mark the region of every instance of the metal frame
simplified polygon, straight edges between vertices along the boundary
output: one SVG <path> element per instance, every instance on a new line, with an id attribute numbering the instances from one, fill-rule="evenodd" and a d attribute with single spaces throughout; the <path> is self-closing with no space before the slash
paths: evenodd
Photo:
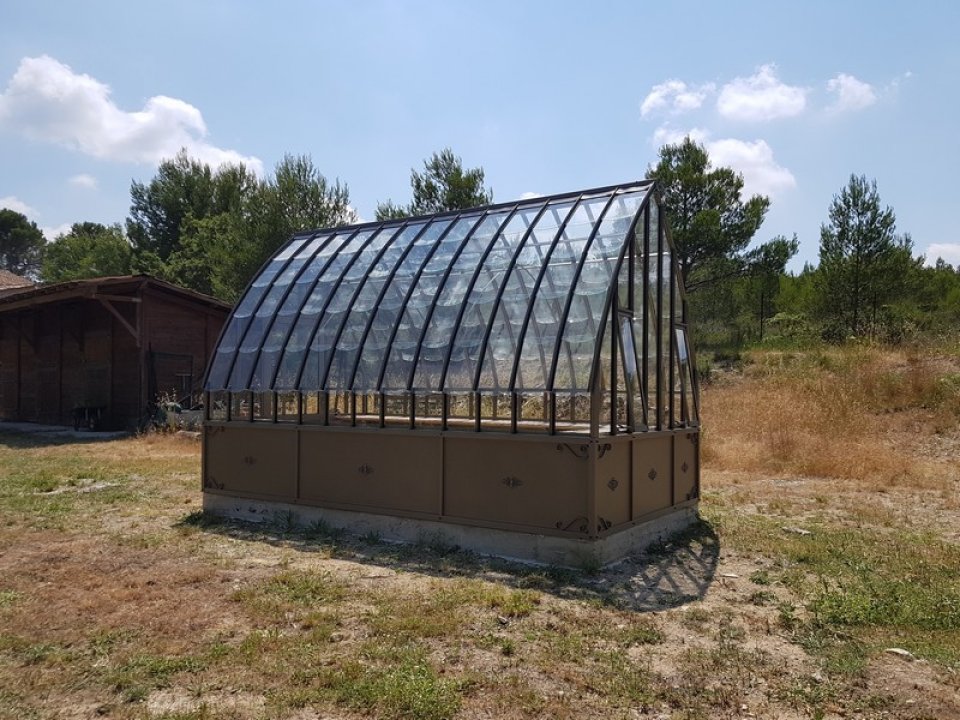
<path id="1" fill-rule="evenodd" d="M 330 242 L 338 234 L 331 231 L 305 262 L 301 268 L 291 280 L 278 302 L 276 307 L 276 311 L 265 328 L 261 341 L 261 345 L 257 353 L 256 359 L 250 368 L 250 372 L 246 379 L 246 385 L 250 386 L 256 370 L 259 367 L 262 356 L 262 348 L 263 340 L 268 336 L 270 331 L 277 320 L 277 314 L 283 306 L 297 281 L 303 274 L 318 255 Z M 237 349 L 237 356 L 239 356 L 240 349 L 247 338 L 252 321 L 247 326 L 244 332 L 243 338 Z M 285 271 L 299 254 L 299 252 L 291 256 L 290 260 L 281 272 L 277 274 L 277 277 Z M 267 387 L 273 388 L 275 381 L 275 373 L 272 373 L 271 381 Z M 320 234 L 319 232 L 306 241 L 305 246 L 314 240 Z M 258 306 L 258 311 L 261 306 L 263 301 L 266 297 L 267 293 L 265 293 Z M 255 311 L 251 317 L 251 319 L 257 314 Z M 228 375 L 227 382 L 229 386 L 230 379 Z M 308 296 L 304 296 L 305 303 Z M 299 306 L 302 310 L 303 303 Z M 233 368 L 231 368 L 231 376 Z"/>
<path id="2" fill-rule="evenodd" d="M 387 292 L 392 285 L 401 267 L 419 240 L 426 234 L 432 223 L 426 223 L 403 251 L 390 272 L 377 297 L 374 308 L 371 312 L 358 343 L 356 354 L 345 389 L 353 390 L 366 341 L 375 321 L 378 317 L 380 305 Z M 428 263 L 447 235 L 462 215 L 457 214 L 441 232 L 414 275 L 411 287 L 421 275 L 423 267 Z M 340 335 L 338 335 L 334 348 L 339 343 Z M 411 294 L 409 288 L 404 300 Z M 393 328 L 394 332 L 398 327 L 395 322 Z M 405 301 L 401 307 L 405 308 Z M 344 321 L 349 318 L 345 316 Z M 331 355 L 331 365 L 333 359 Z"/>
<path id="3" fill-rule="evenodd" d="M 388 338 L 381 358 L 372 358 L 370 386 L 361 391 L 379 395 L 380 426 L 385 425 L 386 396 L 396 392 L 404 394 L 408 402 L 410 428 L 416 427 L 417 392 L 414 387 L 430 325 L 456 266 L 464 279 L 469 276 L 451 332 L 450 343 L 440 362 L 436 388 L 426 388 L 425 393 L 440 395 L 440 428 L 448 429 L 450 391 L 446 387 L 451 370 L 454 347 L 468 311 L 483 306 L 485 325 L 476 324 L 475 332 L 483 330 L 468 387 L 461 390 L 473 398 L 472 428 L 516 433 L 521 419 L 521 396 L 527 392 L 544 394 L 544 433 L 557 434 L 557 395 L 570 393 L 571 421 L 578 392 L 590 397 L 590 423 L 583 433 L 595 437 L 602 433 L 597 421 L 603 399 L 600 387 L 600 371 L 609 372 L 611 406 L 610 435 L 618 434 L 618 376 L 621 310 L 631 318 L 634 352 L 638 354 L 639 393 L 628 410 L 627 433 L 695 426 L 684 407 L 699 412 L 692 341 L 686 336 L 691 382 L 681 387 L 680 417 L 675 410 L 676 357 L 675 334 L 677 328 L 687 329 L 687 302 L 682 290 L 677 294 L 672 287 L 680 280 L 667 225 L 653 181 L 641 181 L 472 209 L 302 233 L 295 235 L 279 252 L 287 251 L 294 242 L 303 243 L 278 269 L 252 308 L 250 318 L 240 331 L 236 347 L 226 369 L 226 388 L 210 387 L 208 368 L 204 390 L 248 393 L 263 358 L 263 347 L 277 321 L 277 314 L 265 321 L 263 335 L 248 374 L 231 384 L 242 346 L 249 340 L 253 320 L 276 285 L 272 284 L 286 273 L 306 245 L 326 233 L 316 249 L 305 260 L 277 300 L 276 312 L 283 308 L 298 281 L 309 269 L 315 269 L 319 254 L 339 237 L 339 252 L 369 231 L 335 275 L 328 272 L 338 256 L 337 252 L 326 258 L 295 310 L 299 314 L 313 296 L 320 282 L 329 283 L 329 291 L 311 325 L 300 326 L 306 333 L 306 344 L 292 383 L 302 409 L 304 392 L 318 392 L 324 424 L 329 424 L 331 393 L 328 383 L 349 323 L 363 322 L 353 357 L 346 356 L 338 392 L 347 393 L 350 421 L 356 424 L 359 389 L 355 387 L 365 348 L 377 323 L 384 317 L 379 308 L 392 287 L 403 293 L 391 328 L 383 327 Z M 632 193 L 645 193 L 630 219 L 618 254 L 615 249 L 607 256 L 613 268 L 601 311 L 588 316 L 586 328 L 596 336 L 592 359 L 584 366 L 588 379 L 587 388 L 575 388 L 577 375 L 571 354 L 571 387 L 555 387 L 568 324 L 584 268 L 603 224 L 617 199 Z M 593 224 L 578 253 L 568 252 L 575 265 L 565 295 L 554 292 L 545 301 L 556 310 L 563 303 L 553 347 L 545 347 L 540 325 L 535 325 L 544 378 L 544 388 L 519 388 L 524 347 L 532 338 L 528 338 L 537 303 L 542 297 L 545 279 L 552 288 L 551 262 L 573 218 L 586 201 L 604 200 L 601 211 L 587 220 Z M 404 382 L 396 377 L 389 388 L 385 384 L 401 321 L 407 316 L 410 303 L 425 272 L 446 239 L 459 223 L 472 220 L 463 238 L 444 261 L 448 263 L 424 307 L 423 327 L 405 335 L 406 354 L 413 338 L 417 338 Z M 494 378 L 498 393 L 510 398 L 509 409 L 489 428 L 483 417 L 481 380 L 490 367 L 487 361 L 495 325 L 500 323 L 508 286 L 515 287 L 526 296 L 526 305 L 517 316 L 518 323 L 508 321 L 513 354 L 502 378 Z M 408 230 L 422 224 L 387 270 L 367 318 L 353 311 L 353 306 L 369 284 L 369 277 L 359 276 L 350 296 L 340 296 L 346 277 L 356 270 L 359 259 L 375 242 L 382 242 L 363 271 L 375 268 Z M 302 387 L 314 342 L 333 301 L 346 302 L 343 315 L 333 328 L 329 356 L 318 369 L 317 386 Z M 491 273 L 487 265 L 491 253 L 498 248 L 506 252 L 507 262 L 499 277 L 492 304 L 472 305 L 474 291 L 483 272 Z M 521 257 L 542 218 L 549 210 L 557 214 L 558 225 L 551 241 L 538 244 L 538 257 L 521 263 L 528 272 L 523 278 L 518 275 Z M 473 266 L 473 259 L 458 267 L 463 252 L 487 219 L 503 213 Z M 284 332 L 277 361 L 262 392 L 274 392 L 290 339 L 300 320 L 294 319 Z M 513 247 L 501 246 L 504 233 L 520 212 L 529 211 L 532 218 Z M 419 241 L 441 222 L 447 224 L 430 243 L 424 258 L 406 268 L 407 261 Z M 650 335 L 655 322 L 656 388 L 649 387 Z M 614 310 L 621 273 L 628 277 L 627 307 Z M 603 367 L 601 347 L 608 324 L 612 322 L 610 368 Z M 656 197 L 658 206 L 657 223 L 652 223 L 649 215 L 650 197 Z M 650 257 L 650 239 L 656 231 L 660 253 Z M 663 250 L 669 251 L 670 283 L 664 272 Z M 655 285 L 650 275 L 654 259 L 657 263 Z M 642 298 L 637 297 L 640 291 L 637 272 L 642 272 Z M 651 404 L 656 408 L 657 419 L 648 417 Z M 636 338 L 639 328 L 638 315 L 642 318 L 642 338 Z M 655 304 L 656 319 L 650 316 L 650 300 Z M 227 322 L 218 341 L 218 347 L 227 333 Z M 245 290 L 244 299 L 248 297 L 255 280 Z M 269 260 L 261 268 L 258 278 L 269 266 Z M 561 219 L 561 206 L 570 205 Z M 664 332 L 669 326 L 669 334 L 664 347 Z M 277 413 L 276 399 L 271 412 Z M 663 317 L 669 310 L 669 321 Z"/>
<path id="4" fill-rule="evenodd" d="M 251 312 L 250 318 L 244 326 L 239 337 L 235 351 L 225 375 L 224 387 L 229 387 L 231 376 L 250 325 L 273 285 L 266 287 Z M 254 286 L 255 282 L 269 265 L 273 258 L 273 256 L 264 262 L 260 269 L 246 289 L 237 307 L 241 305 Z M 274 276 L 274 280 L 285 271 L 297 254 L 293 252 L 283 265 Z M 230 318 L 224 325 L 217 343 L 217 351 L 234 317 L 232 314 Z M 281 247 L 277 254 L 281 253 L 301 237 L 296 236 Z M 301 246 L 305 245 L 322 231 L 318 231 L 310 234 L 304 241 Z M 212 370 L 213 362 L 209 365 Z M 216 358 L 216 351 L 212 357 Z"/>

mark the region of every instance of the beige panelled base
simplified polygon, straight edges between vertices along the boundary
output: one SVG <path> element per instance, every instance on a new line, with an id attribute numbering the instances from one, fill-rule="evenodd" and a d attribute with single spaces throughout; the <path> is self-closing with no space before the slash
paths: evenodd
<path id="1" fill-rule="evenodd" d="M 521 562 L 573 568 L 596 568 L 620 561 L 688 527 L 697 520 L 696 503 L 692 502 L 686 506 L 672 509 L 650 520 L 625 528 L 605 537 L 593 540 L 553 536 L 344 510 L 329 509 L 306 505 L 241 498 L 205 492 L 203 496 L 204 511 L 215 515 L 253 522 L 270 522 L 282 517 L 293 518 L 298 525 L 307 525 L 318 520 L 358 536 L 372 533 L 389 542 L 444 544 L 478 553 Z"/>

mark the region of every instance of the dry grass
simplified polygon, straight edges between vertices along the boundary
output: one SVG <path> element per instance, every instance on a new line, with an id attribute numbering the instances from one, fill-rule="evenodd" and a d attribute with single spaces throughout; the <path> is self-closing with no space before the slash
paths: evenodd
<path id="1" fill-rule="evenodd" d="M 717 383 L 705 392 L 703 457 L 706 465 L 719 470 L 830 478 L 852 481 L 864 489 L 881 490 L 899 487 L 945 490 L 955 486 L 958 479 L 957 453 L 960 449 L 957 426 L 960 415 L 960 355 L 925 354 L 918 351 L 892 351 L 866 346 L 805 353 L 757 352 L 750 354 L 744 378 Z M 924 455 L 914 451 L 917 433 L 942 440 L 943 452 Z"/>
<path id="2" fill-rule="evenodd" d="M 960 704 L 960 506 L 958 501 L 957 356 L 860 348 L 795 354 L 754 353 L 743 371 L 709 386 L 704 393 L 704 514 L 710 521 L 657 551 L 593 576 L 482 560 L 444 547 L 397 547 L 348 537 L 325 525 L 299 529 L 288 517 L 270 529 L 215 523 L 199 513 L 199 445 L 166 435 L 84 445 L 0 435 L 0 718 L 381 718 L 520 718 L 959 717 Z M 910 663 L 882 651 L 896 644 L 920 658 Z M 812 535 L 783 531 L 799 525 Z"/>

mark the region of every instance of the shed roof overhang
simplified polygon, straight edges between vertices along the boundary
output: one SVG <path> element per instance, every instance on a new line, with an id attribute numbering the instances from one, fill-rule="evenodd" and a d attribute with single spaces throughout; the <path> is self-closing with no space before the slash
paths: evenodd
<path id="1" fill-rule="evenodd" d="M 0 297 L 0 313 L 73 299 L 99 299 L 125 301 L 137 301 L 137 297 L 145 290 L 154 290 L 181 301 L 186 301 L 201 307 L 224 312 L 230 311 L 230 305 L 214 298 L 147 275 L 129 275 L 82 279 L 28 287 L 8 291 Z"/>

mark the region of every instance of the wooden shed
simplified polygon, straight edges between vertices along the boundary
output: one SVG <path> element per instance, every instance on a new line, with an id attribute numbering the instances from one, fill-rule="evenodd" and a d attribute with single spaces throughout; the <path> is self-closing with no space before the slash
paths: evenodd
<path id="1" fill-rule="evenodd" d="M 148 416 L 148 407 L 162 397 L 188 405 L 198 401 L 205 366 L 231 306 L 205 295 L 144 275 L 87 279 L 7 290 L 0 295 L 0 419 L 55 424 L 82 425 L 104 429 L 134 429 Z"/>

